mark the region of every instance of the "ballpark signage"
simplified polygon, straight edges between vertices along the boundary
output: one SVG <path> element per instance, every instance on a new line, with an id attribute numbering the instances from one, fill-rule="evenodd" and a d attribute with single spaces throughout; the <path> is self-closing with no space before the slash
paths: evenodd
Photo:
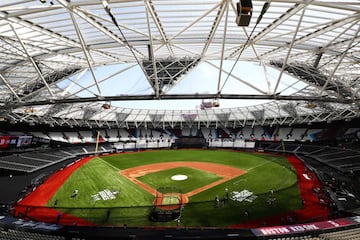
<path id="1" fill-rule="evenodd" d="M 339 218 L 341 219 L 337 219 L 319 222 L 292 225 L 284 226 L 279 226 L 267 227 L 252 229 L 252 232 L 257 236 L 261 236 L 282 235 L 300 233 L 311 231 L 330 229 L 338 227 L 350 226 L 351 225 L 358 224 L 359 219 L 351 218 Z"/>
<path id="2" fill-rule="evenodd" d="M 106 201 L 107 200 L 112 200 L 116 198 L 116 195 L 120 192 L 118 191 L 111 191 L 108 189 L 106 189 L 101 191 L 96 194 L 92 195 L 91 196 L 94 201 L 98 201 L 102 199 L 102 200 Z"/>

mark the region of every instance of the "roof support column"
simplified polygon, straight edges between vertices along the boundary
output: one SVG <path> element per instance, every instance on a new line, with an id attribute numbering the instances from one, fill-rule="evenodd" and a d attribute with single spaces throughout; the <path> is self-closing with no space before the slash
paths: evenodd
<path id="1" fill-rule="evenodd" d="M 161 37 L 165 44 L 169 52 L 170 56 L 174 57 L 175 55 L 172 49 L 161 23 L 159 18 L 155 12 L 155 10 L 151 0 L 145 0 L 145 4 L 147 9 L 147 13 L 146 11 L 148 22 L 149 20 L 148 13 L 149 11 L 151 15 L 158 30 L 161 36 Z M 151 39 L 151 36 L 150 37 Z"/>
<path id="2" fill-rule="evenodd" d="M 222 68 L 223 70 L 224 54 L 225 48 L 226 36 L 228 20 L 229 7 L 229 3 L 227 1 L 225 4 L 225 12 L 226 10 L 225 18 L 224 31 L 223 36 L 222 47 L 221 54 L 220 67 L 218 79 L 217 92 L 218 95 L 220 95 L 222 88 L 220 89 L 221 82 Z"/>
<path id="3" fill-rule="evenodd" d="M 148 30 L 150 43 L 149 48 L 149 53 L 151 53 L 151 60 L 153 65 L 154 81 L 154 86 L 155 94 L 156 98 L 159 98 L 160 92 L 158 78 L 157 69 L 154 52 L 153 47 L 153 41 L 151 31 L 149 16 L 149 12 L 151 7 L 148 6 L 148 4 L 145 4 L 146 8 L 146 13 Z M 149 76 L 149 80 L 151 83 L 151 80 Z"/>
<path id="4" fill-rule="evenodd" d="M 359 26 L 356 32 L 351 40 L 348 44 L 347 48 L 343 52 L 339 60 L 338 60 L 336 65 L 328 78 L 326 82 L 322 88 L 320 92 L 320 96 L 326 88 L 329 82 L 330 82 L 334 75 L 336 71 L 342 62 L 348 51 L 351 47 L 354 41 L 358 35 L 360 30 L 360 26 Z"/>
<path id="5" fill-rule="evenodd" d="M 279 86 L 280 81 L 282 77 L 282 75 L 285 69 L 285 67 L 287 63 L 293 46 L 296 39 L 297 34 L 299 30 L 303 17 L 306 9 L 304 7 L 303 9 L 300 18 L 297 25 L 296 29 L 289 47 L 288 50 L 287 54 L 283 62 L 282 68 L 281 70 L 275 86 L 273 93 L 276 94 L 278 86 Z"/>
<path id="6" fill-rule="evenodd" d="M 74 25 L 74 27 L 78 37 L 87 62 L 91 73 L 96 86 L 100 97 L 102 95 L 101 90 L 98 83 L 93 67 L 91 62 L 90 61 L 91 56 L 87 49 L 87 48 L 85 45 L 85 41 L 83 38 L 82 34 L 74 17 L 73 12 L 70 11 L 69 13 L 72 21 Z"/>
<path id="7" fill-rule="evenodd" d="M 44 78 L 38 66 L 35 62 L 33 58 L 32 58 L 27 50 L 25 45 L 24 44 L 22 40 L 19 36 L 16 30 L 13 25 L 9 23 L 10 26 L 16 37 L 19 41 L 19 42 L 28 58 L 31 63 L 35 69 L 38 75 L 43 82 L 51 96 L 54 97 L 54 95 L 48 84 Z"/>
<path id="8" fill-rule="evenodd" d="M 211 29 L 210 32 L 209 37 L 208 35 L 207 40 L 201 54 L 201 58 L 203 58 L 205 56 L 209 46 L 210 46 L 211 43 L 218 27 L 221 21 L 222 17 L 224 13 L 225 7 L 224 8 L 225 0 L 223 0 L 221 3 L 220 8 L 214 21 Z"/>
<path id="9" fill-rule="evenodd" d="M 0 78 L 4 83 L 6 86 L 12 93 L 17 99 L 20 103 L 21 101 L 21 100 L 17 94 L 6 79 L 4 77 L 0 72 Z"/>
<path id="10" fill-rule="evenodd" d="M 206 63 L 215 68 L 219 69 L 224 73 L 228 75 L 230 74 L 233 78 L 239 81 L 245 85 L 246 85 L 253 89 L 262 94 L 266 94 L 266 92 L 265 92 L 253 85 L 247 81 L 243 80 L 237 76 L 236 76 L 225 70 L 220 68 L 221 67 L 217 66 L 209 61 L 205 61 Z"/>

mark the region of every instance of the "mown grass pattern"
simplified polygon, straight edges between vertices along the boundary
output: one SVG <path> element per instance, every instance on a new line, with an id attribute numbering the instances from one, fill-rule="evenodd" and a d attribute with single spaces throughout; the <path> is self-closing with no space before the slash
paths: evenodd
<path id="1" fill-rule="evenodd" d="M 47 204 L 52 207 L 56 198 L 58 200 L 57 209 L 100 224 L 121 225 L 125 223 L 129 226 L 176 226 L 175 222 L 163 223 L 151 222 L 148 218 L 152 208 L 154 197 L 149 193 L 125 177 L 121 175 L 121 170 L 142 165 L 164 162 L 185 161 L 195 161 L 216 163 L 228 165 L 245 170 L 247 173 L 216 186 L 191 197 L 182 214 L 181 221 L 184 226 L 228 226 L 251 220 L 295 210 L 301 207 L 301 202 L 296 172 L 284 157 L 264 154 L 257 154 L 245 152 L 214 150 L 161 150 L 154 151 L 120 154 L 95 158 L 74 172 Z M 190 191 L 220 178 L 214 174 L 184 166 L 146 175 L 138 178 L 154 188 L 172 186 L 181 187 L 184 192 Z M 224 201 L 217 207 L 214 200 L 217 195 L 221 200 L 226 198 L 226 192 L 227 188 L 229 196 L 234 191 L 240 191 L 246 189 L 253 192 L 257 197 L 253 202 L 236 202 L 229 200 Z M 91 196 L 105 189 L 119 192 L 113 200 L 102 200 L 94 201 Z M 188 180 L 175 182 L 169 177 L 177 173 L 189 176 Z M 270 207 L 266 201 L 269 197 L 276 197 L 276 205 Z M 76 188 L 79 192 L 77 196 L 72 199 L 71 195 Z M 245 210 L 251 213 L 246 218 L 243 214 Z M 275 194 L 272 196 L 269 193 L 272 189 Z M 110 211 L 109 219 L 106 215 Z"/>

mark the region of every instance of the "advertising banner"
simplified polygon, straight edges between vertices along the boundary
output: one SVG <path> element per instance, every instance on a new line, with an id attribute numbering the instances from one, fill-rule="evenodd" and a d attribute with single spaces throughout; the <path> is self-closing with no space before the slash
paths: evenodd
<path id="1" fill-rule="evenodd" d="M 0 136 L 0 149 L 6 149 L 10 147 L 16 146 L 17 141 L 18 137 L 14 136 Z"/>
<path id="2" fill-rule="evenodd" d="M 292 234 L 303 233 L 311 231 L 322 230 L 330 229 L 338 227 L 343 227 L 352 225 L 360 223 L 360 217 L 351 217 L 349 218 L 343 218 L 330 220 L 326 221 L 310 223 L 290 225 L 284 226 L 279 226 L 265 227 L 253 229 L 252 228 L 252 232 L 257 236 L 266 236 L 279 235 Z"/>

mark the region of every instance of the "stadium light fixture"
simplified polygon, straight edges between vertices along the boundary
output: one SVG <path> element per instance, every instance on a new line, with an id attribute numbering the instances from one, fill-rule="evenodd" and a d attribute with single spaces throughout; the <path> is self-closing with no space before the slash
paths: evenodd
<path id="1" fill-rule="evenodd" d="M 252 0 L 240 0 L 237 4 L 237 13 L 236 22 L 238 26 L 249 26 L 250 21 L 252 16 L 253 7 L 252 2 Z"/>
<path id="2" fill-rule="evenodd" d="M 102 106 L 103 109 L 110 109 L 111 107 L 110 103 L 104 103 Z"/>

